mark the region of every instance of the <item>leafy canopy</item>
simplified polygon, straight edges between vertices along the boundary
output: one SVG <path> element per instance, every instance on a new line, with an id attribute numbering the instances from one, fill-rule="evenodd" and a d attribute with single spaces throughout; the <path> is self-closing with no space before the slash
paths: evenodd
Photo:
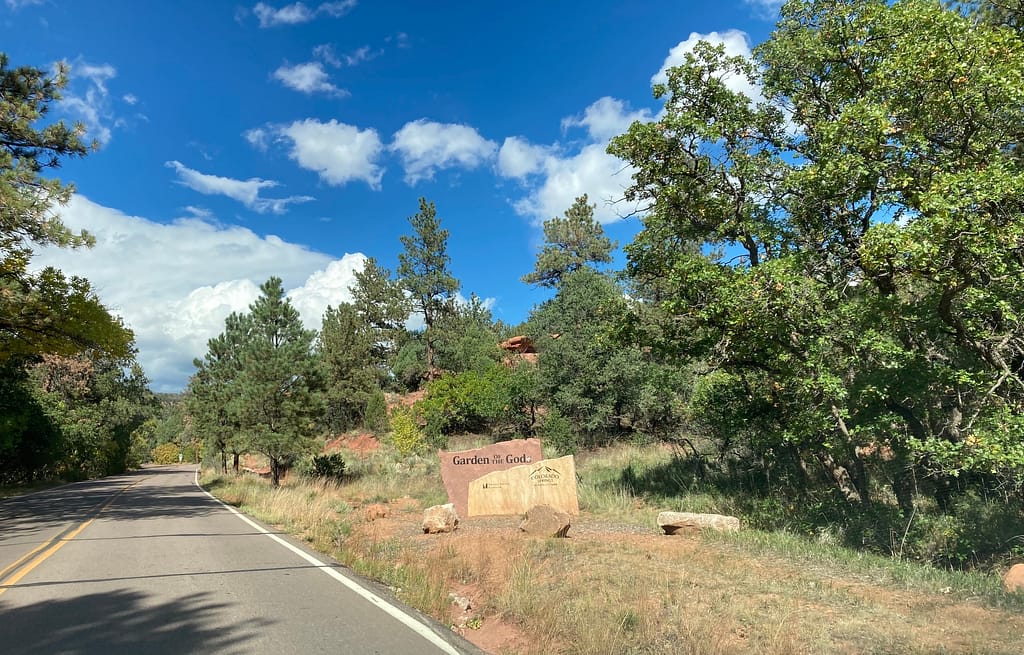
<path id="1" fill-rule="evenodd" d="M 1024 457 L 1018 436 L 1024 424 L 1024 323 L 1024 221 L 1020 221 L 1024 175 L 1018 150 L 1024 128 L 1024 45 L 1019 34 L 930 0 L 790 0 L 771 38 L 755 50 L 753 62 L 726 55 L 723 48 L 700 43 L 654 92 L 666 105 L 658 121 L 634 125 L 608 149 L 637 168 L 627 199 L 647 202 L 644 229 L 627 249 L 631 276 L 663 291 L 664 331 L 741 386 L 733 402 L 771 407 L 776 438 L 833 461 L 854 462 L 855 446 L 880 442 L 892 447 L 898 460 L 939 477 L 967 470 L 1005 473 L 1020 483 Z M 746 81 L 763 96 L 751 99 L 729 87 L 732 80 Z M 827 465 L 852 497 L 841 466 Z"/>

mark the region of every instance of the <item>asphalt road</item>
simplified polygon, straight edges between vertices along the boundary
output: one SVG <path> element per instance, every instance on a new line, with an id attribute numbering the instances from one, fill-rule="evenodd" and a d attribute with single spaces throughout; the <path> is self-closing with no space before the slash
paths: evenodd
<path id="1" fill-rule="evenodd" d="M 0 502 L 0 654 L 223 653 L 446 654 L 482 653 L 450 631 L 393 601 L 385 590 L 359 579 L 339 565 L 236 514 L 194 485 L 194 467 L 163 467 L 63 487 Z"/>

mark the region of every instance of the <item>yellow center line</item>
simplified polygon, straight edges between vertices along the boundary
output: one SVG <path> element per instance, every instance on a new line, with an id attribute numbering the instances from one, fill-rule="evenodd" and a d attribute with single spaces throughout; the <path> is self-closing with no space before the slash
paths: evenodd
<path id="1" fill-rule="evenodd" d="M 0 572 L 0 596 L 24 577 L 88 527 L 115 499 L 129 489 L 147 479 L 142 478 L 120 490 L 106 501 L 92 516 L 70 532 L 63 532 L 52 539 L 42 544 L 23 556 Z M 41 551 L 44 551 L 26 564 L 24 563 Z M 11 571 L 16 571 L 11 575 L 4 579 Z"/>
<path id="2" fill-rule="evenodd" d="M 26 575 L 79 534 L 95 520 L 95 516 L 84 522 L 77 528 L 66 536 L 60 539 L 47 550 L 26 565 L 8 578 L 0 583 L 0 595 L 7 591 L 8 588 L 16 584 Z"/>
<path id="3" fill-rule="evenodd" d="M 53 543 L 52 539 L 41 544 L 2 570 L 0 570 L 0 581 L 2 581 L 7 574 L 21 566 L 26 561 L 40 551 L 44 549 Z"/>

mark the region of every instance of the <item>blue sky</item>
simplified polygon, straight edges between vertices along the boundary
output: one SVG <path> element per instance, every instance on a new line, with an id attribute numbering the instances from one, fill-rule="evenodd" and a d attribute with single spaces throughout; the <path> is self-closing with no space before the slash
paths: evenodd
<path id="1" fill-rule="evenodd" d="M 532 267 L 544 220 L 562 213 L 580 193 L 588 193 L 608 234 L 624 246 L 640 227 L 619 199 L 630 180 L 628 168 L 604 152 L 608 140 L 635 120 L 650 120 L 660 108 L 651 96 L 651 79 L 701 39 L 724 42 L 729 52 L 742 53 L 768 36 L 778 3 L 771 0 L 583 2 L 391 2 L 364 0 L 269 2 L 91 0 L 5 0 L 0 7 L 0 34 L 11 64 L 49 68 L 62 60 L 71 66 L 71 83 L 51 117 L 82 121 L 101 146 L 97 153 L 65 164 L 58 176 L 75 184 L 79 193 L 61 213 L 67 224 L 94 232 L 98 245 L 90 251 L 41 250 L 34 261 L 92 279 L 103 301 L 135 329 L 141 362 L 157 391 L 180 390 L 230 310 L 244 310 L 268 276 L 280 275 L 309 327 L 316 327 L 325 305 L 346 301 L 353 273 L 369 255 L 393 270 L 419 196 L 433 200 L 448 231 L 453 273 L 462 281 L 462 294 L 487 298 L 496 319 L 518 324 L 547 294 L 518 281 Z"/>

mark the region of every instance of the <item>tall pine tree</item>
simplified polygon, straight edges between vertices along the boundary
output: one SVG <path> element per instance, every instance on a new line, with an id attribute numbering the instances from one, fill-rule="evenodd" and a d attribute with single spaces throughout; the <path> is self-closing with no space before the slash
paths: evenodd
<path id="1" fill-rule="evenodd" d="M 221 470 L 226 472 L 228 452 L 234 455 L 234 467 L 237 473 L 239 455 L 245 449 L 239 434 L 240 426 L 236 402 L 237 388 L 234 384 L 241 372 L 241 349 L 248 339 L 250 321 L 247 315 L 233 313 L 226 319 L 224 332 L 208 341 L 208 351 L 202 360 L 193 360 L 197 370 L 190 381 L 187 405 L 193 429 L 204 442 L 208 450 L 215 451 L 219 457 Z"/>
<path id="2" fill-rule="evenodd" d="M 461 285 L 449 270 L 450 258 L 447 252 L 448 231 L 442 228 L 433 202 L 420 197 L 419 212 L 409 219 L 414 234 L 399 237 L 406 251 L 400 254 L 398 273 L 402 287 L 407 291 L 414 310 L 422 314 L 425 326 L 426 361 L 428 375 L 435 372 L 435 354 L 437 338 L 437 324 L 441 318 L 453 312 L 455 296 Z"/>
<path id="3" fill-rule="evenodd" d="M 605 234 L 600 224 L 593 217 L 594 205 L 588 204 L 588 198 L 586 194 L 577 199 L 562 217 L 555 217 L 544 222 L 545 245 L 538 254 L 534 270 L 522 278 L 523 282 L 549 287 L 558 287 L 566 276 L 591 263 L 612 263 L 611 251 L 617 246 Z"/>
<path id="4" fill-rule="evenodd" d="M 391 272 L 378 264 L 374 258 L 370 257 L 366 260 L 362 270 L 355 272 L 356 283 L 349 288 L 352 294 L 352 306 L 362 325 L 369 332 L 371 343 L 371 361 L 377 372 L 379 385 L 383 385 L 389 374 L 389 368 L 397 351 L 397 344 L 409 314 L 409 302 L 398 282 L 391 278 Z"/>
<path id="5" fill-rule="evenodd" d="M 249 314 L 250 328 L 249 337 L 239 352 L 242 366 L 237 382 L 237 406 L 240 425 L 253 450 L 264 455 L 270 460 L 272 483 L 277 487 L 283 466 L 294 457 L 314 449 L 315 422 L 322 412 L 321 383 L 317 360 L 312 350 L 315 333 L 304 328 L 298 313 L 285 297 L 281 279 L 272 276 L 261 288 L 262 296 L 251 305 Z"/>
<path id="6" fill-rule="evenodd" d="M 367 402 L 372 395 L 379 390 L 378 377 L 379 370 L 373 357 L 375 333 L 358 314 L 352 304 L 342 303 L 336 308 L 328 307 L 323 317 L 321 331 L 317 340 L 317 348 L 326 386 L 325 397 L 326 403 L 325 422 L 331 431 L 343 431 L 359 425 L 363 419 Z"/>

